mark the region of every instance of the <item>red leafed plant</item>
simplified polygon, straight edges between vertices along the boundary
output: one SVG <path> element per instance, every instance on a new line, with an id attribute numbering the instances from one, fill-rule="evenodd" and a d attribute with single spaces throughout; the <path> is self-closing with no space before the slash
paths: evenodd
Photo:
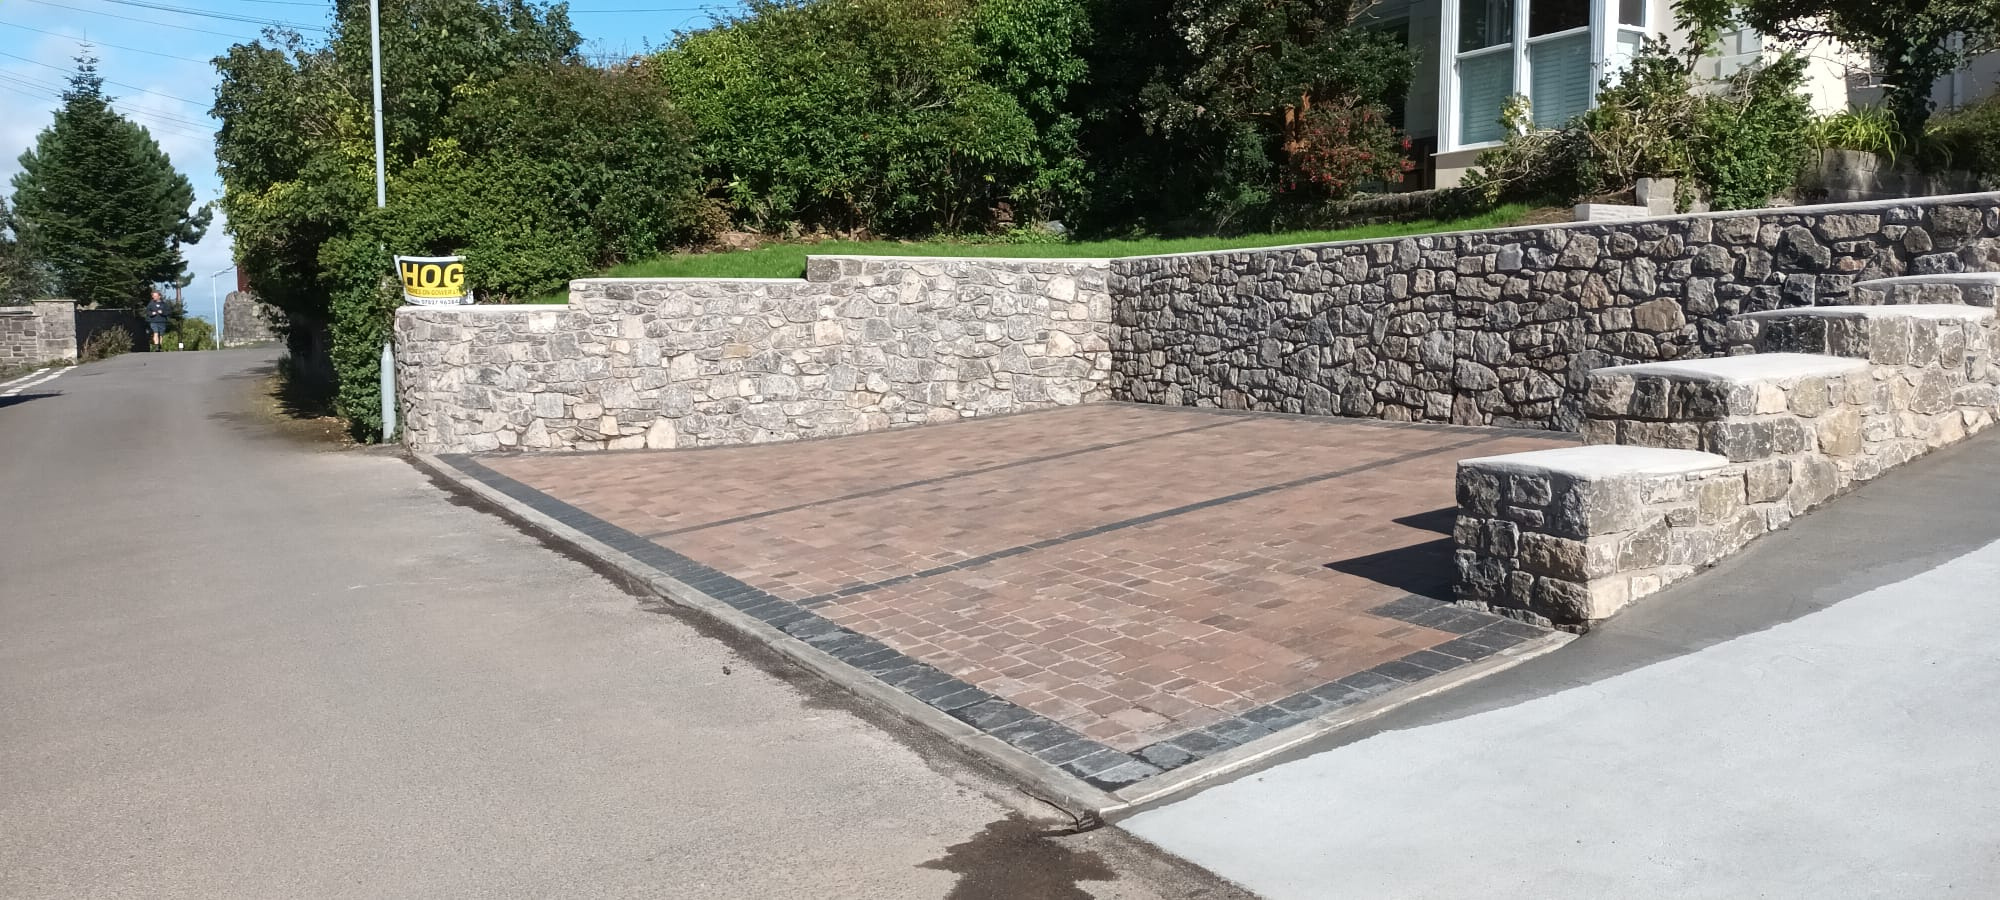
<path id="1" fill-rule="evenodd" d="M 1321 190 L 1334 199 L 1346 198 L 1368 182 L 1395 184 L 1416 167 L 1407 155 L 1411 142 L 1387 121 L 1387 111 L 1381 106 L 1346 97 L 1314 104 L 1309 98 L 1301 98 L 1300 108 L 1286 110 L 1286 152 L 1296 177 L 1291 188 Z"/>

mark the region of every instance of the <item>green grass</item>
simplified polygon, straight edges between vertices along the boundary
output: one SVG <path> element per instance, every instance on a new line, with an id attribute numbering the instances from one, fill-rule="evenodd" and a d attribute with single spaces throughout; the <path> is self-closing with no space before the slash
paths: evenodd
<path id="1" fill-rule="evenodd" d="M 1099 258 L 1152 255 L 1316 243 L 1503 227 L 1521 220 L 1530 210 L 1525 204 L 1509 204 L 1475 216 L 1448 220 L 1429 220 L 1332 230 L 1304 231 L 1219 238 L 1144 239 L 1079 242 L 993 244 L 950 242 L 833 241 L 813 244 L 778 244 L 745 251 L 669 255 L 620 265 L 600 274 L 604 277 L 797 278 L 804 276 L 807 255 L 840 255 Z M 536 302 L 564 302 L 562 297 L 550 297 Z"/>

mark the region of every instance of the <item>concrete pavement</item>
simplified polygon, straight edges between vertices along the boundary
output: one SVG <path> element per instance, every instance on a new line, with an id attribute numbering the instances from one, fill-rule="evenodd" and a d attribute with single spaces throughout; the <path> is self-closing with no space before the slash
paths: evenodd
<path id="1" fill-rule="evenodd" d="M 274 351 L 136 355 L 79 367 L 0 404 L 0 827 L 0 895 L 12 897 L 1225 897 L 1237 892 L 1108 830 L 1058 841 L 1037 838 L 1007 789 L 808 682 L 790 683 L 783 667 L 641 608 L 631 595 L 481 511 L 460 506 L 394 454 L 303 446 L 254 412 Z"/>
<path id="2" fill-rule="evenodd" d="M 1992 639 L 2000 618 L 2000 438 L 1990 434 L 1882 479 L 1701 577 L 1653 598 L 1566 649 L 1456 692 L 1414 704 L 1275 767 L 1123 822 L 1134 832 L 1271 898 L 1534 898 L 1991 896 L 2000 887 L 2000 754 L 2000 658 Z"/>

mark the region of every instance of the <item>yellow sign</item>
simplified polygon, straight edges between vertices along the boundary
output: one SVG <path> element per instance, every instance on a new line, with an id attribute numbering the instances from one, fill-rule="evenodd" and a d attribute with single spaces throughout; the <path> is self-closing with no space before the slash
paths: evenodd
<path id="1" fill-rule="evenodd" d="M 470 303 L 471 299 L 465 287 L 463 257 L 407 257 L 397 256 L 396 262 L 407 302 L 422 305 L 449 305 Z"/>

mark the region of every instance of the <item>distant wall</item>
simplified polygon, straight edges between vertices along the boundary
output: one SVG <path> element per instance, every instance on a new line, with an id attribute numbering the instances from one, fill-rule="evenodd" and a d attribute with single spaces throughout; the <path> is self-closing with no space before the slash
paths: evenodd
<path id="1" fill-rule="evenodd" d="M 420 451 L 478 451 L 510 447 L 572 449 L 710 446 L 825 436 L 1106 399 L 1110 364 L 1110 304 L 1105 261 L 822 257 L 811 259 L 806 279 L 589 279 L 573 282 L 567 306 L 403 307 L 396 317 L 397 376 L 404 441 Z"/>
<path id="2" fill-rule="evenodd" d="M 1806 207 L 1508 229 L 1296 247 L 1112 260 L 1114 396 L 1142 402 L 1421 421 L 1578 429 L 1588 372 L 1604 366 L 1724 355 L 1728 350 L 1726 322 L 1738 313 L 1842 301 L 1857 279 L 1924 273 L 2000 270 L 2000 193 L 1897 202 Z"/>
<path id="3" fill-rule="evenodd" d="M 236 346 L 274 341 L 278 339 L 273 320 L 273 310 L 258 300 L 254 294 L 246 291 L 232 291 L 224 299 L 222 314 L 223 320 L 220 341 L 223 346 Z"/>
<path id="4" fill-rule="evenodd" d="M 19 306 L 0 307 L 0 367 L 64 360 L 74 360 L 77 356 L 77 339 L 74 302 L 69 300 L 42 300 Z"/>

